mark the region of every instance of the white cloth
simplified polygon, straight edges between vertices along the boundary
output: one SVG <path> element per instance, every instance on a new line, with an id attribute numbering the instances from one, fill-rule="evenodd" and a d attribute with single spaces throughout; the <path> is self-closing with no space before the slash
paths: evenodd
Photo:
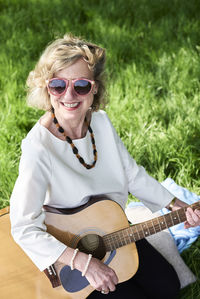
<path id="1" fill-rule="evenodd" d="M 103 194 L 120 204 L 124 210 L 129 192 L 138 198 L 149 208 L 154 212 L 166 206 L 172 199 L 173 195 L 166 190 L 162 185 L 147 174 L 143 167 L 137 165 L 131 157 L 118 136 L 107 115 L 103 110 L 92 114 L 91 126 L 94 133 L 98 155 L 98 159 L 95 167 L 89 170 L 83 167 L 72 152 L 71 147 L 68 143 L 57 138 L 53 135 L 44 127 L 38 121 L 22 142 L 22 154 L 19 167 L 19 175 L 16 181 L 10 201 L 10 207 L 11 229 L 13 237 L 41 271 L 55 262 L 65 249 L 66 246 L 46 232 L 46 227 L 44 223 L 45 215 L 42 209 L 44 204 L 55 207 L 66 208 L 73 208 L 86 203 L 91 196 Z M 93 163 L 93 151 L 89 131 L 84 138 L 73 141 L 86 163 Z"/>

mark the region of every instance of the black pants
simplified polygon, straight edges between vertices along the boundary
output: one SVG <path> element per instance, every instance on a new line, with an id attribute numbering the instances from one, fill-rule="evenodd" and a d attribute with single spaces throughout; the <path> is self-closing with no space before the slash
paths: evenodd
<path id="1" fill-rule="evenodd" d="M 139 266 L 138 270 L 134 276 L 129 280 L 125 282 L 118 284 L 115 291 L 105 295 L 100 292 L 96 291 L 90 294 L 87 298 L 92 299 L 104 298 L 125 299 L 173 299 L 177 298 L 180 288 L 180 283 L 177 275 L 174 269 L 158 251 L 148 243 L 146 239 L 144 239 L 136 242 L 139 258 Z"/>

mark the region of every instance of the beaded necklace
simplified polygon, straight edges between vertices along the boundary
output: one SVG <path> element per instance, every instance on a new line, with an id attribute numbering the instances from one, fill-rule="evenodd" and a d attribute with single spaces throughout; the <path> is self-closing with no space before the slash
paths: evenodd
<path id="1" fill-rule="evenodd" d="M 70 145 L 72 149 L 73 152 L 79 161 L 86 169 L 90 169 L 94 167 L 96 163 L 97 159 L 97 152 L 95 142 L 94 135 L 93 131 L 91 127 L 87 121 L 85 118 L 85 123 L 86 123 L 88 127 L 88 132 L 89 130 L 90 134 L 93 150 L 94 160 L 92 164 L 89 164 L 85 163 L 84 159 L 78 154 L 78 150 L 76 146 L 74 144 L 71 138 L 65 134 L 64 129 L 59 125 L 58 121 L 55 116 L 54 110 L 53 106 L 51 110 L 52 114 L 53 122 L 56 126 L 59 132 L 62 133 L 66 140 Z"/>

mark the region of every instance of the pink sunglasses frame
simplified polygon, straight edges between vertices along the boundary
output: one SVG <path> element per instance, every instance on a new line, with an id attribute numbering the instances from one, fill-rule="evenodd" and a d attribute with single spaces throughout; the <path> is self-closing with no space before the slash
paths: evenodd
<path id="1" fill-rule="evenodd" d="M 50 93 L 55 96 L 59 97 L 66 93 L 69 86 L 69 85 L 70 80 L 72 85 L 73 91 L 74 91 L 76 95 L 81 96 L 85 96 L 91 93 L 93 89 L 93 87 L 95 83 L 95 81 L 94 80 L 90 80 L 85 78 L 69 79 L 61 78 L 53 78 L 49 80 L 46 80 L 47 86 L 49 93 Z M 84 80 L 88 82 L 90 82 L 91 86 L 91 87 L 90 91 L 86 94 L 82 95 L 76 92 L 75 88 L 74 87 L 75 82 L 79 81 L 80 80 Z M 50 90 L 49 85 L 50 82 L 54 80 L 62 80 L 64 81 L 66 85 L 65 89 L 62 93 L 58 94 L 55 94 Z"/>

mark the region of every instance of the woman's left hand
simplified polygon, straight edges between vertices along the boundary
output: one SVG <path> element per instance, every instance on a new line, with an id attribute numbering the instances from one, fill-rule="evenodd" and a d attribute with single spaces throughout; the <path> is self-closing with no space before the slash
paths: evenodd
<path id="1" fill-rule="evenodd" d="M 200 210 L 195 209 L 193 212 L 192 208 L 188 207 L 186 213 L 187 220 L 184 223 L 184 228 L 186 228 L 195 227 L 200 225 Z"/>
<path id="2" fill-rule="evenodd" d="M 184 223 L 184 228 L 187 228 L 185 229 L 192 227 L 200 226 L 200 210 L 196 209 L 193 211 L 194 210 L 190 207 L 188 207 L 188 204 L 184 202 L 177 198 L 175 198 L 175 201 L 173 205 L 172 211 L 178 210 L 178 209 L 187 207 L 186 213 L 186 217 L 187 219 Z M 170 209 L 170 205 L 169 203 L 167 207 L 166 205 L 166 208 Z"/>

